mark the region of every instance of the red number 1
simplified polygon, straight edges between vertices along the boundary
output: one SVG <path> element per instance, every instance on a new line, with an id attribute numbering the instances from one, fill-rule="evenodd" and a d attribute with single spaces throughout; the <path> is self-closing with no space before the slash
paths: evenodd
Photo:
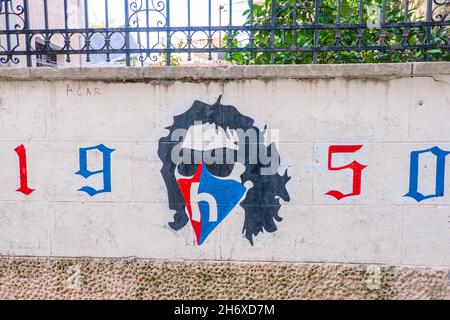
<path id="1" fill-rule="evenodd" d="M 332 157 L 334 153 L 353 153 L 359 150 L 364 146 L 361 145 L 348 145 L 344 146 L 330 146 L 328 154 L 328 170 L 333 171 L 337 171 L 347 169 L 351 169 L 353 172 L 353 189 L 352 193 L 344 194 L 336 190 L 332 190 L 326 193 L 326 194 L 334 197 L 338 200 L 342 199 L 346 197 L 360 195 L 361 191 L 361 175 L 362 171 L 366 166 L 354 161 L 350 164 L 345 166 L 337 167 L 332 167 Z"/>
<path id="2" fill-rule="evenodd" d="M 20 180 L 20 188 L 15 191 L 20 192 L 26 195 L 32 194 L 31 193 L 35 190 L 28 187 L 27 173 L 26 152 L 26 150 L 23 144 L 15 148 L 15 150 L 19 158 Z"/>

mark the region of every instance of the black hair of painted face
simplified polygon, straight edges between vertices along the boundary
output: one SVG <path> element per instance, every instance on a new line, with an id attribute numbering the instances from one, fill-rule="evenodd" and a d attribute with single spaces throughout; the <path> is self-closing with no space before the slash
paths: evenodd
<path id="1" fill-rule="evenodd" d="M 195 123 L 207 123 L 214 124 L 224 129 L 245 130 L 251 129 L 261 133 L 259 129 L 253 125 L 255 120 L 241 114 L 234 106 L 220 104 L 220 96 L 218 100 L 213 106 L 199 101 L 194 101 L 192 107 L 184 113 L 176 116 L 172 125 L 167 127 L 169 134 L 159 140 L 158 155 L 163 163 L 161 171 L 168 193 L 169 209 L 175 210 L 174 221 L 169 223 L 170 227 L 176 230 L 183 228 L 189 220 L 185 210 L 185 201 L 180 191 L 174 174 L 177 164 L 173 163 L 171 157 L 172 149 L 180 143 L 180 141 L 172 141 L 172 133 L 177 129 L 183 129 L 187 130 Z M 273 232 L 277 230 L 276 222 L 281 222 L 282 218 L 278 214 L 280 207 L 280 198 L 286 201 L 291 200 L 285 186 L 290 179 L 286 171 L 282 176 L 277 173 L 270 175 L 261 175 L 261 169 L 271 165 L 255 164 L 250 164 L 248 160 L 248 153 L 246 152 L 245 170 L 241 177 L 241 182 L 252 181 L 253 187 L 247 191 L 245 199 L 240 204 L 245 212 L 243 232 L 253 246 L 253 237 L 264 231 Z M 265 147 L 263 134 L 258 134 L 257 141 L 258 148 L 264 148 L 265 155 L 279 155 L 275 143 Z M 279 157 L 272 157 L 272 159 L 279 159 Z M 280 167 L 278 162 L 276 168 Z"/>

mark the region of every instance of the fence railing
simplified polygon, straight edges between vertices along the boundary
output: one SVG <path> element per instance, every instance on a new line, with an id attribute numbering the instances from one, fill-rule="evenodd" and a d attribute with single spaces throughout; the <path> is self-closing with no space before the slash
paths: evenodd
<path id="1" fill-rule="evenodd" d="M 0 66 L 48 66 L 122 64 L 129 65 L 200 63 L 210 60 L 230 61 L 243 64 L 264 63 L 326 63 L 449 60 L 450 0 L 211 0 L 0 0 Z"/>

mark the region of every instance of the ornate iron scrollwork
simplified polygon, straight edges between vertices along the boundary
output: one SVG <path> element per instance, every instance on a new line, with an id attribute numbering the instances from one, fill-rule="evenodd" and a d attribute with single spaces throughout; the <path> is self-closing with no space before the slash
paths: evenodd
<path id="1" fill-rule="evenodd" d="M 434 21 L 443 21 L 447 20 L 450 16 L 450 0 L 433 0 L 433 6 L 432 10 L 431 19 Z"/>
<path id="2" fill-rule="evenodd" d="M 14 51 L 21 45 L 19 40 L 20 40 L 19 33 L 14 33 L 13 31 L 22 31 L 26 28 L 25 9 L 23 5 L 19 4 L 14 5 L 12 0 L 0 0 L 0 28 L 5 30 L 2 33 L 0 30 L 0 64 L 5 64 L 10 62 L 16 64 L 20 62 L 20 59 L 14 55 Z"/>

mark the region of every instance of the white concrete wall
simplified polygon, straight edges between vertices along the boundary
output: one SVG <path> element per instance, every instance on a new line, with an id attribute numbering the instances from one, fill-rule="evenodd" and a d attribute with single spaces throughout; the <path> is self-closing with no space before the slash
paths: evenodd
<path id="1" fill-rule="evenodd" d="M 450 156 L 446 159 L 445 196 L 420 202 L 408 197 L 410 152 L 437 146 L 450 152 L 450 64 L 351 66 L 316 66 L 213 69 L 106 69 L 103 82 L 98 70 L 40 70 L 0 71 L 0 251 L 1 255 L 121 257 L 133 256 L 158 259 L 228 260 L 369 263 L 404 265 L 450 265 Z M 242 113 L 254 119 L 260 128 L 265 125 L 280 132 L 279 149 L 283 165 L 293 179 L 286 184 L 292 201 L 282 204 L 279 214 L 283 219 L 275 233 L 258 234 L 252 247 L 242 234 L 243 210 L 239 205 L 200 246 L 196 245 L 191 225 L 175 232 L 168 226 L 173 214 L 168 208 L 166 187 L 159 171 L 162 165 L 157 155 L 158 139 L 169 132 L 164 128 L 172 124 L 173 116 L 184 113 L 196 99 L 211 104 L 222 94 L 222 103 L 234 105 Z M 77 191 L 80 187 L 96 183 L 74 174 L 79 168 L 79 148 L 101 144 L 116 149 L 112 155 L 112 192 L 92 197 Z M 338 200 L 324 194 L 333 188 L 347 192 L 351 189 L 351 175 L 347 171 L 327 171 L 327 153 L 329 145 L 363 144 L 363 149 L 354 154 L 337 156 L 334 165 L 343 165 L 355 160 L 367 166 L 362 175 L 362 191 L 360 196 Z M 29 197 L 15 191 L 19 186 L 18 160 L 14 148 L 23 143 L 27 151 L 29 187 L 37 189 Z M 424 157 L 421 163 L 420 190 L 424 193 L 434 192 L 435 160 Z M 86 95 L 87 88 L 98 95 Z M 94 166 L 100 159 L 90 158 Z M 68 85 L 76 93 L 67 93 Z"/>

